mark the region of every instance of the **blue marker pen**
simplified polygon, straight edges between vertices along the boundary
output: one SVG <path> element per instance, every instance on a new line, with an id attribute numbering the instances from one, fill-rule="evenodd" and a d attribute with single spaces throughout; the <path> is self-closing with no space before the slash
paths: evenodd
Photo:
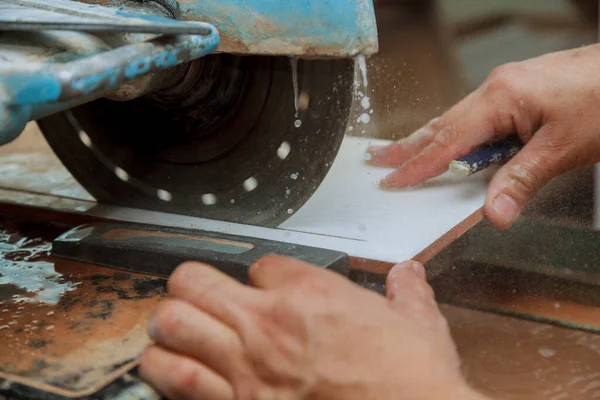
<path id="1" fill-rule="evenodd" d="M 492 165 L 502 164 L 511 158 L 523 147 L 523 143 L 517 135 L 498 142 L 481 148 L 473 152 L 468 155 L 455 160 L 450 163 L 449 168 L 450 172 L 464 176 L 468 176 L 485 169 Z"/>

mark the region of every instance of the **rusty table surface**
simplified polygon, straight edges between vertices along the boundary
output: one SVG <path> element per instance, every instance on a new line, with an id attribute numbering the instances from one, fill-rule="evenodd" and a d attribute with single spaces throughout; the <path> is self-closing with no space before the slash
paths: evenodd
<path id="1" fill-rule="evenodd" d="M 52 258 L 48 239 L 61 231 L 53 228 L 25 225 L 26 230 L 5 220 L 0 236 L 0 346 L 0 377 L 66 396 L 89 395 L 135 367 L 137 357 L 149 342 L 145 329 L 147 317 L 164 296 L 164 280 L 147 276 L 127 273 L 86 264 L 58 261 Z M 442 309 L 448 320 L 462 360 L 464 373 L 471 384 L 496 399 L 600 399 L 600 335 L 446 305 Z"/>
<path id="2" fill-rule="evenodd" d="M 165 279 L 122 272 L 92 265 L 54 259 L 51 254 L 51 235 L 38 229 L 23 232 L 4 227 L 0 232 L 0 349 L 0 378 L 63 396 L 76 396 L 91 395 L 132 368 L 141 352 L 149 343 L 146 328 L 147 318 L 157 304 L 165 295 Z"/>

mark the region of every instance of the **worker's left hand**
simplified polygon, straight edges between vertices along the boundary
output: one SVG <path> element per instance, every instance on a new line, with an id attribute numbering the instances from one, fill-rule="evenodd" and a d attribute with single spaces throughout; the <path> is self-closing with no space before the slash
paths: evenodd
<path id="1" fill-rule="evenodd" d="M 600 63 L 600 44 L 552 53 L 515 63 L 510 63 L 496 68 L 478 88 L 454 106 L 407 138 L 381 148 L 377 147 L 369 149 L 369 165 L 397 168 L 380 183 L 384 189 L 402 189 L 420 184 L 447 171 L 449 163 L 486 144 L 517 134 L 525 145 L 521 151 L 496 172 L 489 186 L 484 207 L 485 217 L 496 227 L 502 229 L 510 228 L 520 215 L 529 200 L 552 179 L 575 168 L 591 166 L 600 161 L 600 75 L 597 70 Z"/>
<path id="2" fill-rule="evenodd" d="M 160 305 L 149 326 L 149 334 L 157 342 L 144 353 L 140 367 L 141 376 L 169 399 L 293 399 L 363 400 L 462 399 L 479 398 L 465 384 L 459 370 L 459 361 L 445 320 L 438 309 L 421 264 L 409 262 L 395 267 L 389 275 L 387 298 L 361 288 L 335 273 L 282 257 L 269 256 L 260 260 L 249 271 L 250 286 L 246 286 L 210 267 L 196 263 L 187 263 L 177 269 L 169 280 L 168 289 L 172 298 Z"/>

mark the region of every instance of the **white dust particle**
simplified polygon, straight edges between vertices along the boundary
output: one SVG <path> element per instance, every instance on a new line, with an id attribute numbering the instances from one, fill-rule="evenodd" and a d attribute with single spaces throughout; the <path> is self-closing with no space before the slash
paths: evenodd
<path id="1" fill-rule="evenodd" d="M 368 96 L 366 96 L 361 99 L 361 106 L 364 108 L 362 109 L 368 110 L 370 107 L 370 100 Z"/>
<path id="2" fill-rule="evenodd" d="M 370 115 L 366 113 L 364 113 L 360 115 L 357 121 L 358 122 L 365 124 L 369 123 L 370 121 Z"/>
<path id="3" fill-rule="evenodd" d="M 540 348 L 539 350 L 538 348 L 538 352 L 542 357 L 549 358 L 555 356 L 557 352 L 555 349 L 547 348 Z"/>

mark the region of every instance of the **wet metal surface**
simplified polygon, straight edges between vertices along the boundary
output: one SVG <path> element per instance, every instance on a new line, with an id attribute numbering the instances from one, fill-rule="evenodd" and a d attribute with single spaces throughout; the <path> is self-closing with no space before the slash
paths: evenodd
<path id="1" fill-rule="evenodd" d="M 600 333 L 600 291 L 596 284 L 586 284 L 524 271 L 505 268 L 499 268 L 483 264 L 462 262 L 457 264 L 456 268 L 435 278 L 431 283 L 435 291 L 437 300 L 446 303 L 520 317 L 525 319 L 593 332 Z"/>
<path id="2" fill-rule="evenodd" d="M 441 306 L 442 311 L 447 318 L 462 361 L 463 373 L 470 384 L 493 399 L 512 400 L 594 400 L 600 398 L 600 335 L 512 318 L 501 317 L 497 315 L 449 306 Z"/>
<path id="3" fill-rule="evenodd" d="M 13 228 L 4 227 L 0 231 L 0 349 L 0 378 L 65 396 L 92 394 L 133 367 L 136 359 L 149 342 L 145 329 L 148 316 L 165 294 L 165 280 L 138 274 L 124 273 L 87 264 L 54 260 L 49 254 L 51 235 L 36 228 L 37 232 L 27 229 L 19 233 Z"/>
<path id="4" fill-rule="evenodd" d="M 522 217 L 509 231 L 497 231 L 487 222 L 481 223 L 450 245 L 444 253 L 440 253 L 428 266 L 429 278 L 439 301 L 572 328 L 600 333 L 600 260 L 598 256 L 600 249 L 600 234 L 595 231 L 575 226 L 565 226 L 548 221 Z"/>

